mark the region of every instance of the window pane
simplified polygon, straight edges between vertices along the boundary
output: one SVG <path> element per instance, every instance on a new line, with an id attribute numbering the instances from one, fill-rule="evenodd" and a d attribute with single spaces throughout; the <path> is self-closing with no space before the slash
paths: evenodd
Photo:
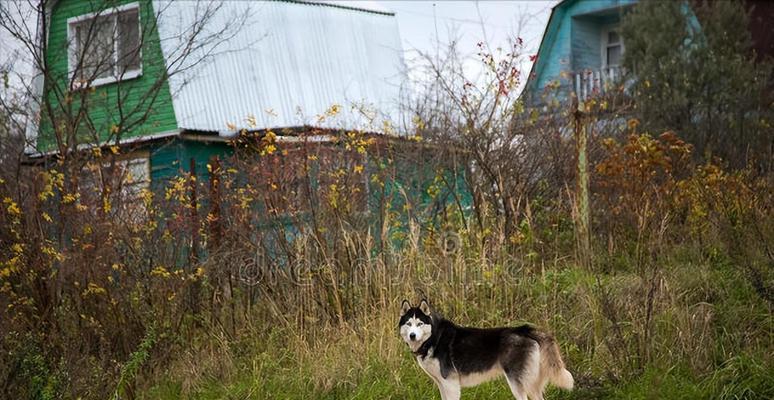
<path id="1" fill-rule="evenodd" d="M 607 46 L 607 66 L 616 66 L 620 65 L 622 53 L 621 45 L 617 45 L 613 46 Z"/>
<path id="2" fill-rule="evenodd" d="M 118 40 L 119 60 L 118 62 L 119 68 L 118 75 L 122 74 L 127 71 L 136 70 L 140 68 L 140 42 L 139 19 L 138 10 L 131 10 L 129 11 L 120 13 L 118 17 Z"/>
<path id="3" fill-rule="evenodd" d="M 618 33 L 614 31 L 609 31 L 608 34 L 608 43 L 611 44 L 618 44 L 620 41 L 620 37 Z"/>
<path id="4" fill-rule="evenodd" d="M 126 200 L 136 201 L 142 190 L 147 188 L 150 182 L 149 169 L 149 162 L 148 158 L 137 158 L 131 160 L 125 161 L 121 163 L 121 170 L 120 170 L 122 186 L 122 194 Z"/>
<path id="5" fill-rule="evenodd" d="M 107 194 L 111 206 L 110 211 L 111 215 L 120 217 L 129 222 L 139 222 L 145 214 L 144 202 L 140 198 L 144 190 L 150 189 L 150 166 L 148 156 L 140 156 L 135 158 L 124 160 L 92 162 L 83 168 L 81 177 L 78 183 L 81 195 L 80 202 L 94 212 L 101 209 L 103 205 L 103 195 Z"/>
<path id="6" fill-rule="evenodd" d="M 84 82 L 89 82 L 95 79 L 111 76 L 112 74 L 114 60 L 113 53 L 113 26 L 112 19 L 108 17 L 98 17 L 81 22 L 75 27 L 76 35 L 76 47 L 77 51 L 76 68 L 80 60 L 82 65 L 78 75 Z"/>

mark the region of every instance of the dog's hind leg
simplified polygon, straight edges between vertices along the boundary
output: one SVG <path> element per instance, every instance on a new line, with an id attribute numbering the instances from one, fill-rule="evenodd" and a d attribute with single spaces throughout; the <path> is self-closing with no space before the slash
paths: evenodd
<path id="1" fill-rule="evenodd" d="M 514 376 L 510 376 L 506 372 L 505 376 L 512 393 L 516 400 L 528 400 L 526 392 L 521 384 L 518 379 L 518 378 Z"/>
<path id="2" fill-rule="evenodd" d="M 535 384 L 540 378 L 540 360 L 539 345 L 535 340 L 518 335 L 514 335 L 509 338 L 507 350 L 501 357 L 500 361 L 513 395 L 518 400 L 527 400 L 528 397 L 534 400 L 543 399 L 539 392 L 534 390 Z"/>
<path id="3" fill-rule="evenodd" d="M 529 399 L 534 400 L 544 400 L 542 390 L 538 389 L 533 389 L 529 391 L 528 390 L 528 395 Z"/>
<path id="4" fill-rule="evenodd" d="M 535 381 L 528 389 L 528 395 L 531 400 L 544 400 L 543 393 L 545 386 L 545 381 Z"/>

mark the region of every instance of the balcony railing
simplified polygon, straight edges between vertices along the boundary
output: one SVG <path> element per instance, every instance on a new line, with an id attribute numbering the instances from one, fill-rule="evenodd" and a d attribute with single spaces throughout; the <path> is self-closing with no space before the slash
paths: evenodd
<path id="1" fill-rule="evenodd" d="M 574 82 L 575 94 L 579 101 L 584 101 L 590 98 L 601 95 L 615 87 L 616 84 L 620 82 L 624 71 L 621 67 L 605 67 L 601 69 L 595 70 L 588 69 L 575 73 L 574 78 Z"/>

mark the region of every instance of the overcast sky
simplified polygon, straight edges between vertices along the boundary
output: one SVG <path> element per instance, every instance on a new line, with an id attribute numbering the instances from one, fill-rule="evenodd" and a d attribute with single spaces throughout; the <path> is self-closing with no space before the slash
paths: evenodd
<path id="1" fill-rule="evenodd" d="M 438 43 L 444 45 L 456 39 L 460 53 L 473 56 L 478 50 L 476 44 L 483 41 L 489 44 L 490 49 L 502 48 L 509 49 L 509 41 L 521 36 L 524 42 L 524 54 L 529 55 L 536 54 L 552 7 L 558 0 L 506 1 L 446 1 L 403 0 L 399 1 L 380 1 L 379 4 L 396 13 L 407 63 L 411 66 L 418 50 L 432 55 L 438 48 Z M 480 66 L 476 59 L 472 58 L 468 64 L 471 73 Z M 525 76 L 531 66 L 528 57 L 524 57 L 523 69 Z"/>

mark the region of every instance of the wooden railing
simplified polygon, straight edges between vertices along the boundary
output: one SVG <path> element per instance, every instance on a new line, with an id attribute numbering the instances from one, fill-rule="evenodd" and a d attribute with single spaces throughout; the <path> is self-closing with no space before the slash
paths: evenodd
<path id="1" fill-rule="evenodd" d="M 574 85 L 575 93 L 579 101 L 584 101 L 595 96 L 601 95 L 613 88 L 615 84 L 619 83 L 624 72 L 622 68 L 618 67 L 603 67 L 605 68 L 595 70 L 589 69 L 575 73 L 574 78 Z"/>

